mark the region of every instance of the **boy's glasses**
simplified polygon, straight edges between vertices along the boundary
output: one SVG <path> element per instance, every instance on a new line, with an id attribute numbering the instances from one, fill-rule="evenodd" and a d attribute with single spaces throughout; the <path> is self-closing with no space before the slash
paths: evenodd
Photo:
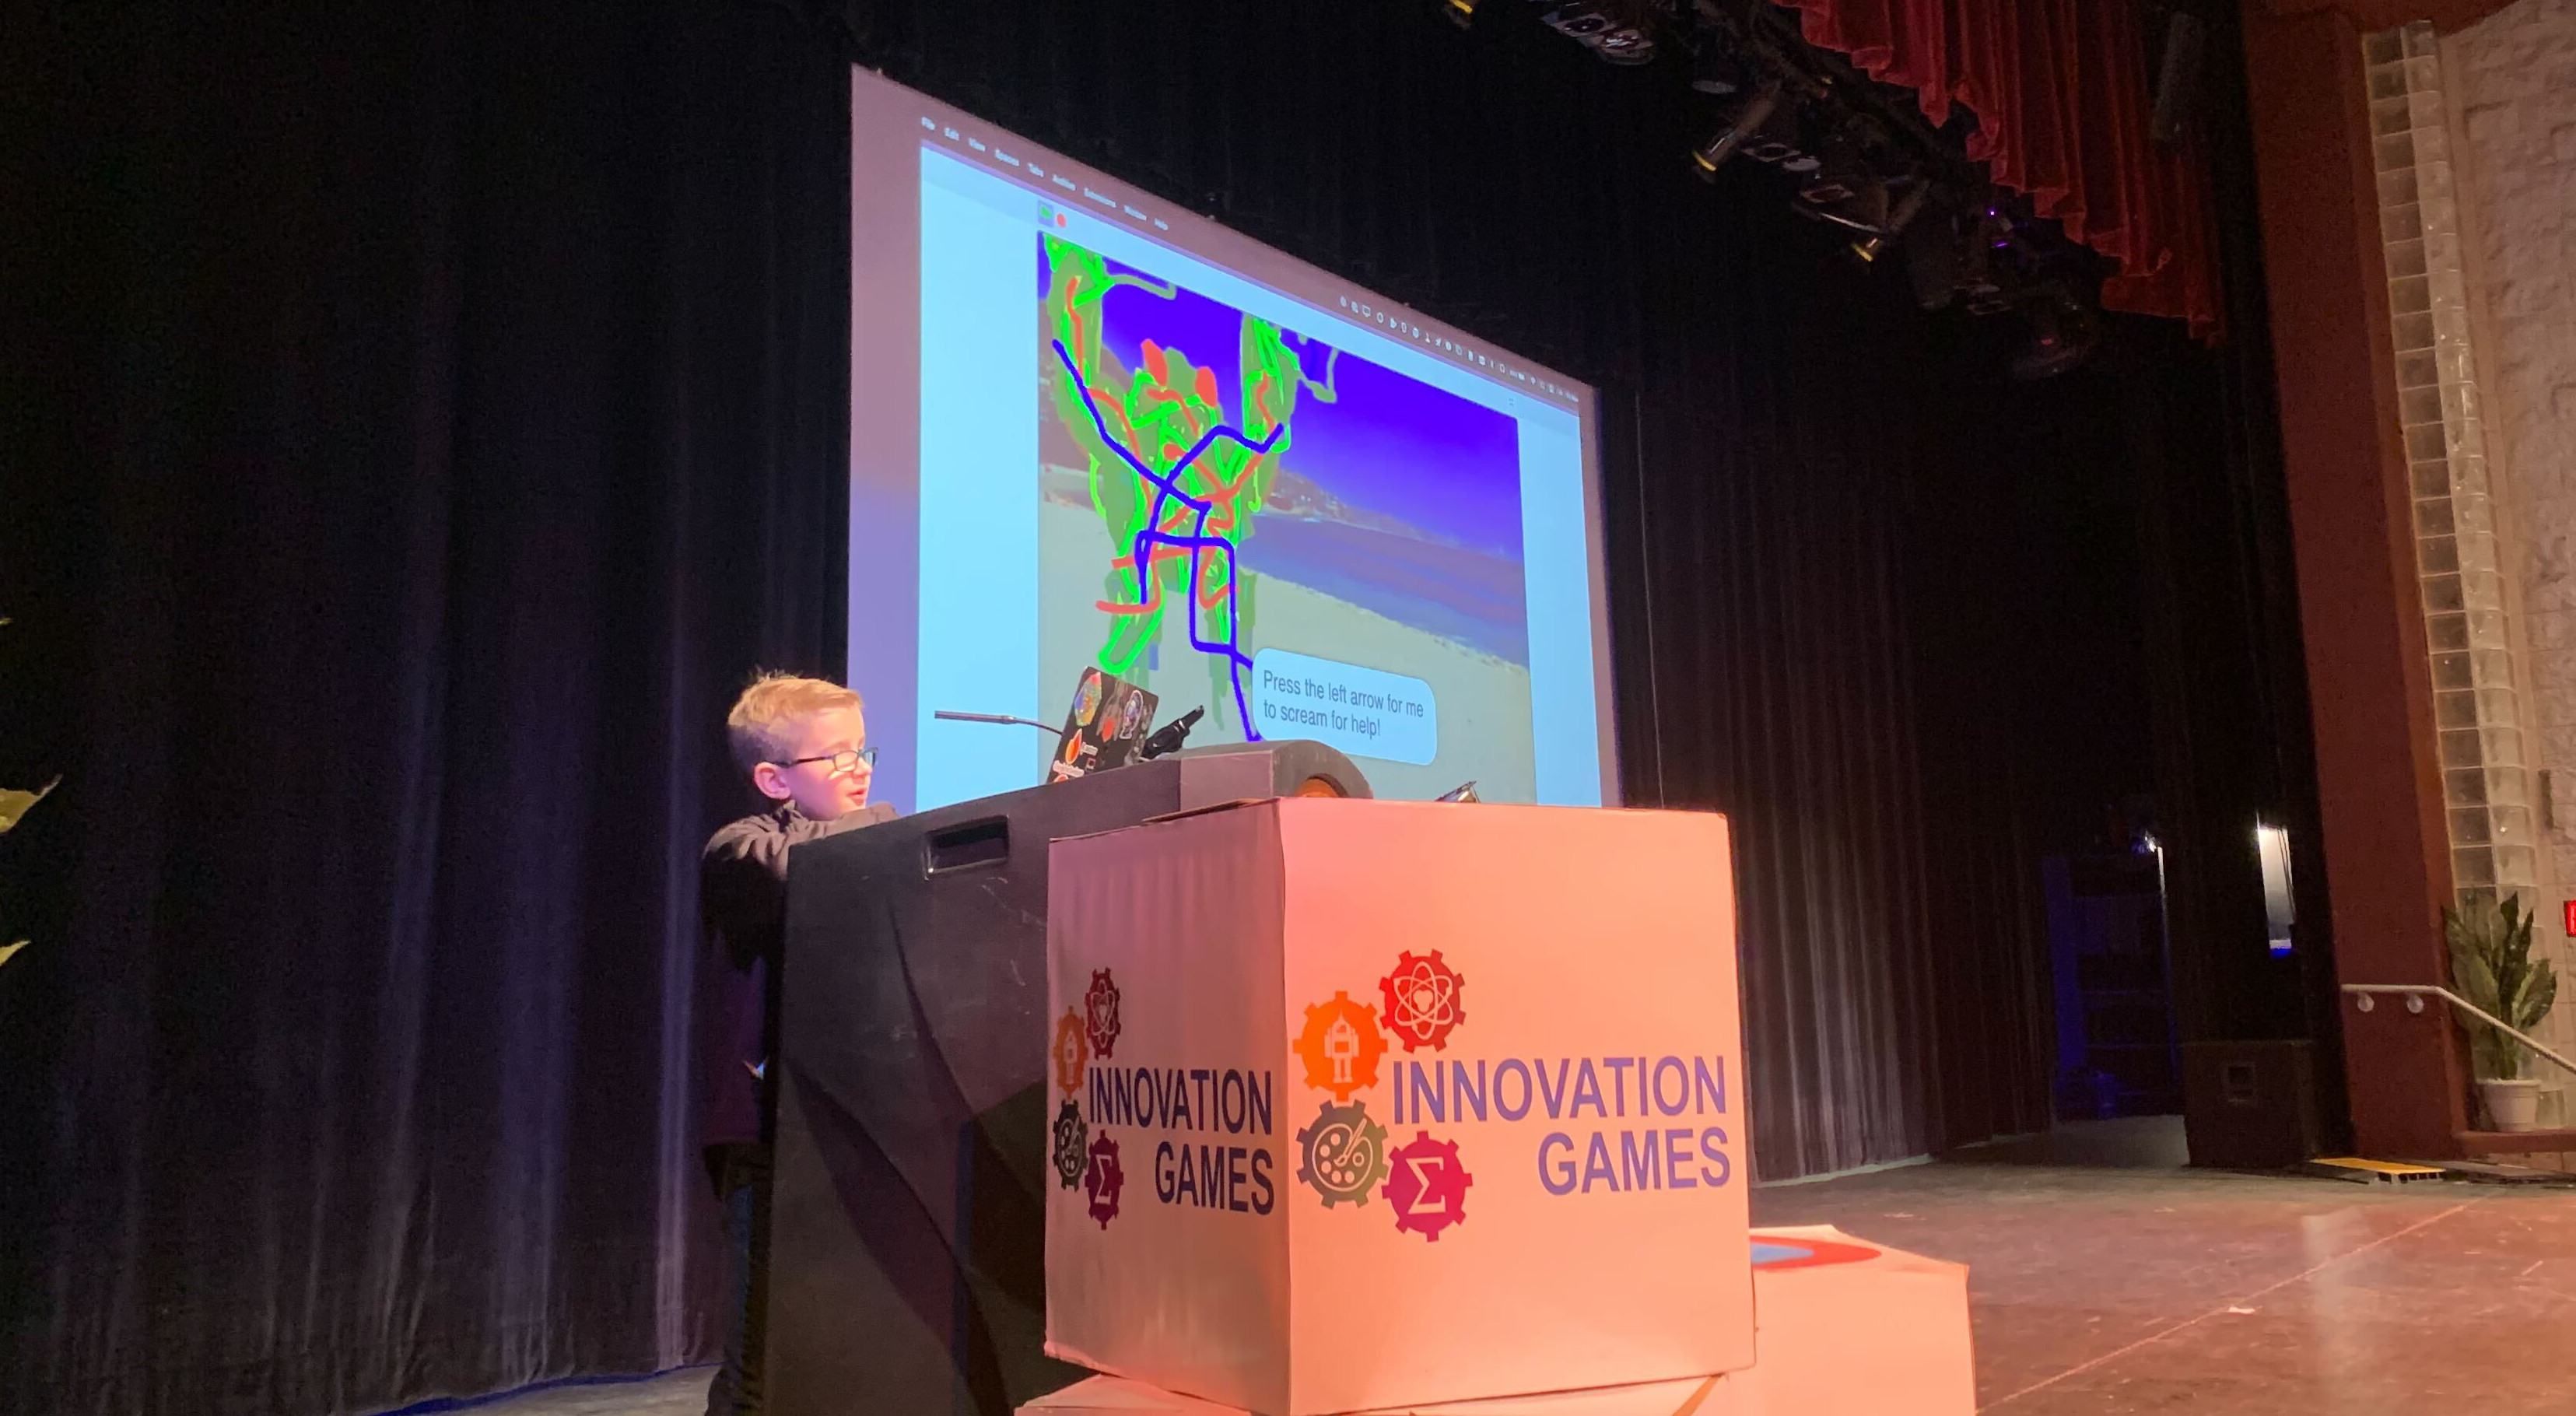
<path id="1" fill-rule="evenodd" d="M 871 747 L 858 749 L 796 759 L 780 765 L 792 766 L 818 762 L 829 763 L 833 771 L 841 773 L 855 772 L 862 763 L 873 769 L 877 756 L 877 748 Z"/>

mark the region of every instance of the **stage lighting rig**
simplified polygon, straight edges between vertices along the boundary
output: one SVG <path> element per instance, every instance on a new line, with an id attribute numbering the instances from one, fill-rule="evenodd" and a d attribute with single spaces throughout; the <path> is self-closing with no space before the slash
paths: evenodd
<path id="1" fill-rule="evenodd" d="M 1690 86 L 1695 92 L 1722 97 L 1752 90 L 1760 87 L 1753 70 L 1726 50 L 1702 34 L 1691 56 L 1691 73 Z"/>
<path id="2" fill-rule="evenodd" d="M 1930 196 L 1930 184 L 1919 177 L 1912 178 L 1905 191 L 1879 228 L 1849 247 L 1853 254 L 1865 263 L 1872 263 L 1897 239 L 1922 211 Z M 1881 200 L 1883 205 L 1886 189 L 1881 187 Z"/>
<path id="3" fill-rule="evenodd" d="M 1650 62 L 1657 53 L 1658 6 L 1650 0 L 1564 0 L 1553 4 L 1541 18 L 1545 24 L 1590 49 L 1605 62 L 1632 67 Z M 1551 0 L 1536 0 L 1547 5 Z"/>
<path id="4" fill-rule="evenodd" d="M 1767 0 L 1533 0 L 1535 18 L 1611 63 L 1643 66 L 1664 53 L 1682 56 L 1689 92 L 1711 96 L 1714 132 L 1687 154 L 1695 176 L 1714 184 L 1722 167 L 1738 157 L 1780 169 L 1790 180 L 1789 208 L 1804 218 L 1842 228 L 1847 249 L 1863 265 L 1897 253 L 1920 305 L 1930 311 L 1961 305 L 1979 315 L 2019 312 L 2031 319 L 2035 335 L 2016 367 L 2042 378 L 2079 360 L 2090 343 L 2095 313 L 2084 295 L 2100 279 L 2101 261 L 2033 214 L 2028 200 L 1997 187 L 1985 167 L 1966 156 L 1975 118 L 1963 106 L 1939 129 L 1926 121 L 1912 92 L 1875 81 L 1843 56 L 1806 43 L 1795 8 Z M 1464 26 L 1492 0 L 1435 0 L 1448 17 Z"/>
<path id="5" fill-rule="evenodd" d="M 1785 166 L 1802 163 L 1803 155 L 1794 140 L 1774 129 L 1754 134 L 1745 145 L 1745 155 L 1752 160 L 1766 165 Z"/>
<path id="6" fill-rule="evenodd" d="M 1848 195 L 1836 201 L 1818 203 L 1805 194 L 1794 210 L 1811 220 L 1839 226 L 1862 236 L 1848 247 L 1865 263 L 1874 261 L 1918 215 L 1930 196 L 1928 184 L 1919 174 L 1905 174 L 1884 178 L 1871 174 L 1850 182 Z"/>
<path id="7" fill-rule="evenodd" d="M 1693 168 L 1703 180 L 1713 181 L 1719 168 L 1748 143 L 1757 140 L 1777 109 L 1780 101 L 1780 90 L 1771 85 L 1755 93 L 1740 107 L 1727 125 L 1691 153 Z"/>
<path id="8" fill-rule="evenodd" d="M 1885 186 L 1862 158 L 1856 145 L 1846 138 L 1834 137 L 1821 144 L 1816 167 L 1798 189 L 1801 200 L 1814 207 L 1831 208 L 1859 201 L 1864 192 L 1875 191 L 1882 217 L 1885 205 Z"/>

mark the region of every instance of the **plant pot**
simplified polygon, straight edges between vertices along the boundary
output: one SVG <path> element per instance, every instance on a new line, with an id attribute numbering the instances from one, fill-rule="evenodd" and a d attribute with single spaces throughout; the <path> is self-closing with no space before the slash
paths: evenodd
<path id="1" fill-rule="evenodd" d="M 2495 1129 L 2502 1132 L 2519 1132 L 2537 1129 L 2537 1113 L 2541 1083 L 2535 1079 L 2498 1080 L 2480 1079 L 2478 1085 L 2487 1114 Z"/>

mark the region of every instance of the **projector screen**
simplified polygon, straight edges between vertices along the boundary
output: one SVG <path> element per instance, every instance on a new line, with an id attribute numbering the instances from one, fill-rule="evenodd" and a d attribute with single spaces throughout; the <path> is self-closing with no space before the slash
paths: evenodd
<path id="1" fill-rule="evenodd" d="M 942 708 L 1062 723 L 1084 668 L 1094 666 L 1160 695 L 1157 723 L 1203 707 L 1189 744 L 1309 737 L 1350 754 L 1381 797 L 1430 799 L 1472 781 L 1483 799 L 1595 806 L 1615 799 L 1592 391 L 863 70 L 853 77 L 849 682 L 865 696 L 880 799 L 912 811 L 1038 784 L 1056 740 L 1026 727 L 936 720 Z"/>

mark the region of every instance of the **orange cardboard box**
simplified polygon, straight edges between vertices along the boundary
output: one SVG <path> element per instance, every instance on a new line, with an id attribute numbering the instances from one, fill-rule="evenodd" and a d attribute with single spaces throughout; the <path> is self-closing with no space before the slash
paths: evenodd
<path id="1" fill-rule="evenodd" d="M 1873 1245 L 1826 1225 L 1767 1229 L 1753 1235 L 1758 1360 L 1747 1377 L 1744 1416 L 1971 1416 L 1976 1408 L 1966 1266 Z"/>
<path id="2" fill-rule="evenodd" d="M 1758 1361 L 1748 1369 L 1717 1376 L 1428 1406 L 1406 1405 L 1364 1413 L 1360 1416 L 1974 1416 L 1975 1399 L 1964 1267 L 1869 1244 L 1826 1226 L 1763 1231 L 1753 1236 Z M 1097 1376 L 1019 1408 L 1027 1416 L 1246 1416 L 1246 1410 L 1181 1396 L 1126 1379 Z"/>
<path id="3" fill-rule="evenodd" d="M 1063 1359 L 1225 1406 L 1300 1416 L 1690 1378 L 1746 1367 L 1754 1353 L 1733 903 L 1726 821 L 1703 814 L 1289 798 L 1250 803 L 1055 844 L 1050 871 L 1051 1156 L 1046 1253 L 1049 1351 Z"/>
<path id="4" fill-rule="evenodd" d="M 1751 1416 L 1751 1410 L 1741 1404 L 1742 1374 L 1429 1406 L 1407 1406 L 1351 1416 Z M 1022 1416 L 1249 1416 L 1244 1410 L 1169 1393 L 1128 1379 L 1098 1376 L 1017 1408 Z"/>
<path id="5" fill-rule="evenodd" d="M 1430 1406 L 1407 1406 L 1351 1416 L 1751 1416 L 1751 1410 L 1741 1404 L 1741 1374 Z M 1126 1378 L 1095 1377 L 1018 1408 L 1022 1416 L 1249 1416 L 1244 1410 L 1168 1393 Z"/>

